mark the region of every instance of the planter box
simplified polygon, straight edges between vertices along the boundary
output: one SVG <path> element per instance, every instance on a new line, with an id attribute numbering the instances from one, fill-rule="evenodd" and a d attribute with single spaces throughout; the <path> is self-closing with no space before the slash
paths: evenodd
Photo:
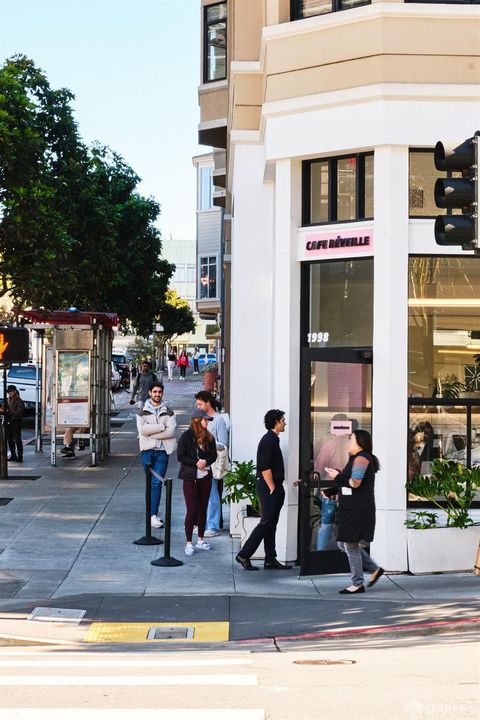
<path id="1" fill-rule="evenodd" d="M 455 528 L 407 529 L 407 542 L 408 570 L 414 574 L 451 571 L 456 572 L 473 570 L 477 551 L 480 540 L 480 525 L 475 525 L 464 529 Z"/>
<path id="2" fill-rule="evenodd" d="M 242 547 L 252 531 L 259 522 L 261 517 L 251 517 L 247 516 L 242 519 L 241 547 Z M 264 560 L 265 556 L 264 545 L 263 540 L 257 550 L 251 558 L 251 559 L 256 560 Z"/>

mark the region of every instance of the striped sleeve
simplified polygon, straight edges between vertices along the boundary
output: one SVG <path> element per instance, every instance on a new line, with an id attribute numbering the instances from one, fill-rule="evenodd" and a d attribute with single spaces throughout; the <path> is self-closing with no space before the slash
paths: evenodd
<path id="1" fill-rule="evenodd" d="M 369 460 L 362 456 L 354 459 L 351 477 L 356 480 L 362 481 L 364 477 L 369 464 Z"/>

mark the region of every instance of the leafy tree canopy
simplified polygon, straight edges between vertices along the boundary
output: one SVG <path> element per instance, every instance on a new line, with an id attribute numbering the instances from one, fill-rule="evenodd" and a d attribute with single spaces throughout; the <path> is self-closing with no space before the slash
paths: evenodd
<path id="1" fill-rule="evenodd" d="M 154 224 L 160 212 L 160 206 L 151 198 L 145 198 L 138 191 L 139 178 L 118 154 L 99 144 L 89 148 L 81 141 L 71 106 L 74 96 L 67 89 L 53 90 L 43 72 L 26 56 L 18 55 L 7 60 L 0 69 L 0 296 L 10 293 L 17 307 L 43 307 L 47 309 L 65 309 L 72 305 L 80 309 L 117 312 L 125 323 L 146 336 L 167 303 L 166 290 L 175 266 L 160 258 L 161 236 Z M 177 322 L 185 322 L 185 310 L 179 304 Z"/>

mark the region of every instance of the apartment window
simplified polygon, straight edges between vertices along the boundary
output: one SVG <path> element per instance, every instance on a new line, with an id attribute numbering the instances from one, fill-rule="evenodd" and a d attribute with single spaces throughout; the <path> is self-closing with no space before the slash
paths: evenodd
<path id="1" fill-rule="evenodd" d="M 296 20 L 333 12 L 350 9 L 354 7 L 370 4 L 370 0 L 291 0 L 291 19 Z"/>
<path id="2" fill-rule="evenodd" d="M 436 170 L 434 163 L 434 154 L 433 149 L 411 149 L 409 153 L 409 217 L 434 217 L 440 214 L 444 214 L 448 211 L 440 209 L 436 206 L 434 198 L 434 188 L 437 178 L 445 177 L 445 172 Z M 461 173 L 457 172 L 448 172 L 447 177 L 461 177 Z M 450 209 L 448 214 L 461 214 L 461 210 L 457 209 Z"/>
<path id="3" fill-rule="evenodd" d="M 345 222 L 373 218 L 373 153 L 318 160 L 307 161 L 303 162 L 303 200 L 302 225 L 314 225 L 335 222 Z"/>
<path id="4" fill-rule="evenodd" d="M 213 207 L 213 191 L 212 172 L 213 170 L 212 166 L 202 166 L 199 171 L 199 210 L 205 210 Z"/>
<path id="5" fill-rule="evenodd" d="M 223 2 L 205 7 L 204 24 L 204 59 L 205 63 L 204 72 L 204 82 L 208 82 L 226 79 L 226 50 L 227 28 L 227 3 Z"/>
<path id="6" fill-rule="evenodd" d="M 186 268 L 187 267 L 183 264 L 177 264 L 174 273 L 172 277 L 172 282 L 175 283 L 181 283 L 185 282 Z"/>
<path id="7" fill-rule="evenodd" d="M 187 282 L 190 283 L 195 283 L 196 279 L 196 265 L 192 264 L 188 264 L 187 267 Z"/>
<path id="8" fill-rule="evenodd" d="M 217 297 L 217 260 L 216 256 L 200 257 L 200 299 L 209 299 Z"/>

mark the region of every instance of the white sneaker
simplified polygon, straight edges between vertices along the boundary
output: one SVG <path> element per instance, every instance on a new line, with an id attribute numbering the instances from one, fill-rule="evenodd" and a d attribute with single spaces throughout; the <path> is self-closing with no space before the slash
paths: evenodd
<path id="1" fill-rule="evenodd" d="M 218 531 L 211 529 L 207 529 L 204 533 L 204 537 L 214 537 L 219 535 L 219 531 Z"/>
<path id="2" fill-rule="evenodd" d="M 194 553 L 195 552 L 192 544 L 187 544 L 185 547 L 185 555 L 190 556 L 192 556 Z"/>
<path id="3" fill-rule="evenodd" d="M 196 548 L 202 550 L 208 551 L 211 550 L 211 547 L 209 543 L 204 540 L 199 540 L 196 544 Z"/>
<path id="4" fill-rule="evenodd" d="M 162 528 L 164 525 L 163 521 L 157 516 L 152 514 L 151 519 L 151 526 L 155 528 Z"/>

